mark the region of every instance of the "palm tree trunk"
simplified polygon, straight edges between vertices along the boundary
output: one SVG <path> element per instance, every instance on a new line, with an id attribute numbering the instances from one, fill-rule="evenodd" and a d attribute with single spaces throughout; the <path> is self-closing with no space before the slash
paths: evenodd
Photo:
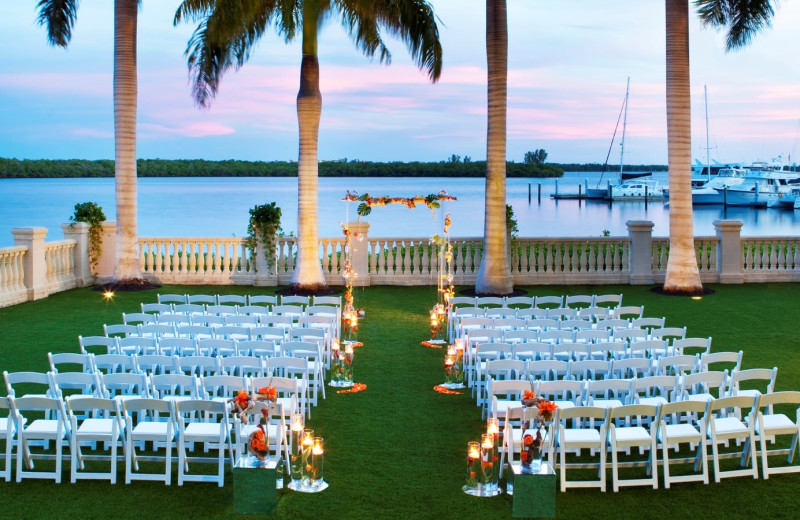
<path id="1" fill-rule="evenodd" d="M 691 187 L 691 109 L 689 55 L 689 11 L 688 0 L 666 0 L 666 93 L 668 140 L 668 156 L 670 203 L 669 217 L 670 227 L 670 247 L 664 291 L 674 293 L 697 294 L 703 291 L 697 263 L 694 240 Z"/>
<path id="2" fill-rule="evenodd" d="M 300 86 L 297 98 L 297 109 L 299 133 L 298 188 L 298 250 L 297 261 L 291 283 L 291 288 L 312 291 L 327 287 L 320 262 L 318 237 L 318 139 L 322 102 L 319 86 L 319 64 L 317 54 L 317 38 L 320 12 L 314 2 L 303 2 L 303 56 L 301 66 Z"/>
<path id="3" fill-rule="evenodd" d="M 507 101 L 507 59 L 508 49 L 506 0 L 486 0 L 486 37 L 488 80 L 487 166 L 485 196 L 485 224 L 482 260 L 476 283 L 476 294 L 511 294 L 514 288 L 509 266 L 506 221 L 506 123 Z"/>
<path id="4" fill-rule="evenodd" d="M 117 222 L 115 281 L 120 282 L 140 278 L 138 254 L 137 210 L 136 120 L 137 114 L 137 69 L 136 60 L 138 0 L 115 0 L 114 51 L 114 100 L 115 156 L 116 215 Z"/>

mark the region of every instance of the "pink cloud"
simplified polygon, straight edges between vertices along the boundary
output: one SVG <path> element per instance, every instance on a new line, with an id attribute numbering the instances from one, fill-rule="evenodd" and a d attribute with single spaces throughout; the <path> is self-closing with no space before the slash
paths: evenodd
<path id="1" fill-rule="evenodd" d="M 192 123 L 171 127 L 159 124 L 149 123 L 139 123 L 139 130 L 143 138 L 154 138 L 165 135 L 173 135 L 185 137 L 201 137 L 225 135 L 235 133 L 235 129 L 215 123 Z"/>
<path id="2" fill-rule="evenodd" d="M 97 96 L 110 95 L 112 86 L 112 78 L 110 74 L 63 73 L 16 73 L 14 74 L 0 74 L 0 87 L 22 90 L 28 92 L 36 92 L 48 94 L 56 94 L 62 97 L 77 93 L 78 94 Z"/>

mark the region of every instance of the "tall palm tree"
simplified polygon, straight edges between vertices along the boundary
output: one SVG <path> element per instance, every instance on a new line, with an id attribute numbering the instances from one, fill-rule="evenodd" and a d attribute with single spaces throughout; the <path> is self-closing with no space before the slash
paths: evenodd
<path id="1" fill-rule="evenodd" d="M 190 40 L 186 52 L 193 85 L 193 97 L 200 106 L 207 106 L 217 93 L 222 75 L 232 67 L 238 68 L 246 62 L 257 41 L 272 24 L 288 43 L 300 33 L 302 37 L 302 56 L 297 107 L 299 135 L 298 184 L 298 256 L 290 287 L 294 290 L 312 292 L 324 289 L 326 284 L 319 256 L 317 207 L 318 189 L 318 139 L 322 102 L 319 86 L 318 30 L 328 15 L 338 14 L 357 47 L 368 57 L 379 55 L 381 62 L 390 62 L 390 54 L 382 39 L 381 30 L 400 37 L 405 43 L 419 67 L 426 70 L 430 79 L 437 82 L 441 71 L 442 55 L 435 15 L 427 0 L 184 0 L 175 16 L 175 24 L 185 19 L 199 23 Z"/>
<path id="2" fill-rule="evenodd" d="M 485 189 L 485 224 L 482 260 L 478 274 L 475 289 L 477 294 L 510 294 L 513 290 L 513 280 L 511 275 L 508 254 L 508 241 L 506 225 L 506 124 L 507 102 L 507 65 L 508 47 L 507 24 L 507 7 L 506 0 L 486 0 L 486 43 L 488 78 L 487 167 Z"/>
<path id="3" fill-rule="evenodd" d="M 670 250 L 664 287 L 664 292 L 686 294 L 700 294 L 703 290 L 697 264 L 694 241 L 691 193 L 691 117 L 689 58 L 689 9 L 688 0 L 666 0 L 666 92 L 668 139 L 668 155 L 670 198 Z M 717 27 L 727 27 L 726 49 L 730 50 L 746 45 L 756 33 L 769 25 L 774 12 L 770 0 L 696 0 L 695 4 L 704 23 Z"/>
<path id="4" fill-rule="evenodd" d="M 137 17 L 140 0 L 114 0 L 114 84 L 115 174 L 117 234 L 116 239 L 116 259 L 114 277 L 115 283 L 125 285 L 141 278 L 139 266 L 137 228 L 137 176 L 136 153 L 137 77 L 136 56 Z M 78 0 L 40 0 L 37 7 L 39 24 L 46 26 L 49 44 L 65 47 L 69 44 L 77 14 Z"/>

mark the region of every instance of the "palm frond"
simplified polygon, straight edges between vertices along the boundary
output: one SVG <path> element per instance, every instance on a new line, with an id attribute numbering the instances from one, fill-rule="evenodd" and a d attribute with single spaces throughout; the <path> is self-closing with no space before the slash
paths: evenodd
<path id="1" fill-rule="evenodd" d="M 78 6 L 78 0 L 40 0 L 37 5 L 38 13 L 37 24 L 46 26 L 47 32 L 48 44 L 56 46 L 67 47 L 71 39 L 72 31 L 76 19 Z"/>
<path id="2" fill-rule="evenodd" d="M 770 26 L 775 13 L 771 0 L 696 0 L 695 5 L 704 24 L 717 28 L 727 28 L 726 41 L 726 51 L 743 48 L 748 45 L 756 35 Z"/>
<path id="3" fill-rule="evenodd" d="M 334 0 L 342 15 L 343 24 L 356 43 L 366 55 L 371 57 L 379 53 L 381 62 L 389 62 L 391 56 L 381 37 L 380 30 L 384 29 L 390 34 L 400 38 L 406 45 L 412 57 L 420 68 L 426 70 L 431 81 L 435 82 L 440 78 L 442 62 L 442 49 L 440 43 L 436 16 L 430 3 L 425 0 Z"/>
<path id="4" fill-rule="evenodd" d="M 239 0 L 184 0 L 175 15 L 175 24 L 186 19 L 199 22 L 188 43 L 185 53 L 187 59 L 192 86 L 192 94 L 195 101 L 200 107 L 208 107 L 217 93 L 222 76 L 228 69 L 241 67 L 249 58 L 251 52 L 260 38 L 277 16 L 276 27 L 279 32 L 295 30 L 297 16 L 292 10 L 292 5 L 297 5 L 297 0 L 265 0 L 257 2 L 243 2 Z M 290 19 L 282 21 L 283 13 L 288 13 Z"/>

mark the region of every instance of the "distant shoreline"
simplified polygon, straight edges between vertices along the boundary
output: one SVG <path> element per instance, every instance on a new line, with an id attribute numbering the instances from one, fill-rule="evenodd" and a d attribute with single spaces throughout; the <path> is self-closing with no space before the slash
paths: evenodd
<path id="1" fill-rule="evenodd" d="M 137 163 L 138 177 L 297 177 L 297 163 L 293 161 L 273 161 L 269 162 L 230 160 L 223 161 L 140 159 Z M 395 162 L 345 161 L 319 161 L 319 177 L 485 177 L 486 161 Z M 0 158 L 0 178 L 86 178 L 114 176 L 114 160 L 24 160 Z M 506 176 L 510 178 L 538 178 L 561 177 L 565 171 L 598 172 L 603 170 L 603 165 L 598 163 L 580 164 L 545 164 L 541 165 L 507 162 Z M 667 167 L 663 165 L 631 165 L 625 167 L 625 171 L 666 171 Z M 607 166 L 605 171 L 617 171 L 614 167 Z"/>

